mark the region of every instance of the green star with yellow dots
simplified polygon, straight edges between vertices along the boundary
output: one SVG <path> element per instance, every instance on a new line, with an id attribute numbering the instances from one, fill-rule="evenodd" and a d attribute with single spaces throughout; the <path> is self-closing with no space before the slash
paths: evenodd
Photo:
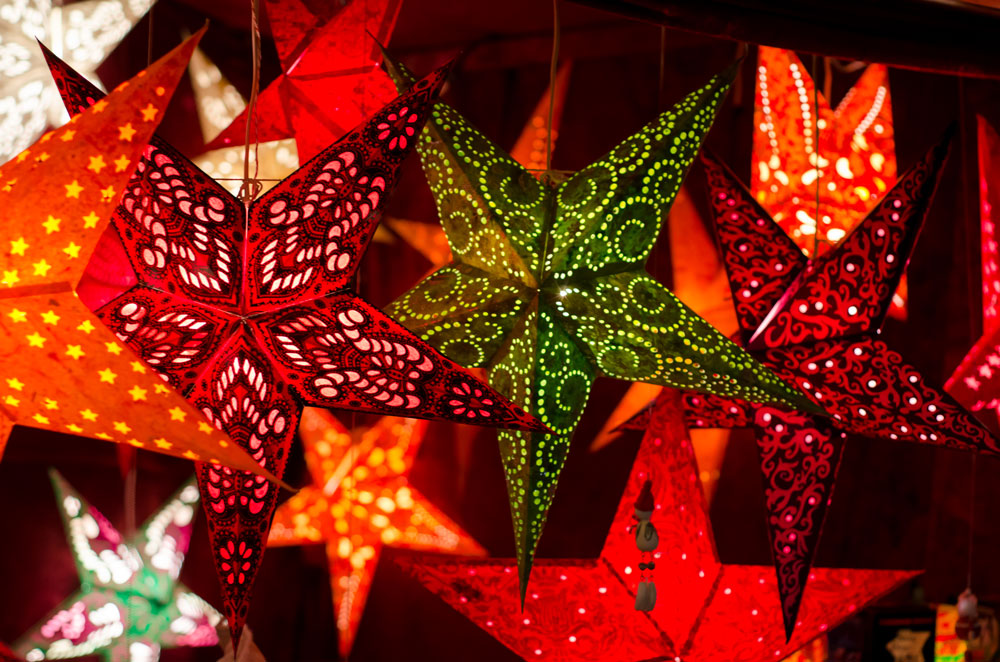
<path id="1" fill-rule="evenodd" d="M 810 403 L 701 318 L 645 272 L 644 266 L 665 216 L 735 74 L 735 66 L 714 78 L 593 164 L 558 184 L 548 173 L 537 179 L 444 102 L 438 102 L 417 147 L 454 259 L 390 305 L 391 314 L 446 355 L 464 365 L 488 368 L 490 385 L 549 425 L 553 434 L 498 431 L 514 525 L 523 601 L 534 553 L 574 431 L 596 376 L 607 376 L 814 410 Z M 401 84 L 410 78 L 406 69 L 389 61 L 386 67 Z"/>

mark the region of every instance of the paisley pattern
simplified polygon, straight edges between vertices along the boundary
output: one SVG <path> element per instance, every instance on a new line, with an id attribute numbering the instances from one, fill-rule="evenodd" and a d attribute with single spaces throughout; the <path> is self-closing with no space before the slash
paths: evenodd
<path id="1" fill-rule="evenodd" d="M 810 585 L 800 611 L 796 632 L 786 640 L 773 569 L 762 566 L 723 565 L 718 559 L 692 447 L 685 430 L 679 398 L 675 391 L 665 390 L 641 444 L 599 559 L 537 559 L 522 612 L 518 600 L 516 559 L 478 559 L 423 555 L 399 560 L 404 570 L 523 659 L 566 662 L 577 660 L 698 660 L 702 662 L 754 662 L 785 657 L 916 573 L 890 570 L 812 569 Z M 661 598 L 649 614 L 633 609 L 638 573 L 634 536 L 629 531 L 636 496 L 648 476 L 652 481 L 656 509 L 653 516 L 661 541 L 654 555 Z"/>
<path id="2" fill-rule="evenodd" d="M 717 161 L 705 159 L 720 242 L 744 338 L 752 353 L 788 383 L 801 389 L 832 418 L 832 428 L 818 419 L 771 408 L 686 396 L 687 421 L 699 426 L 744 426 L 750 424 L 755 428 L 766 486 L 770 535 L 786 627 L 796 627 L 798 609 L 833 485 L 844 431 L 984 452 L 997 452 L 1000 447 L 985 428 L 946 395 L 926 384 L 916 370 L 874 336 L 883 322 L 933 196 L 950 143 L 950 135 L 907 171 L 872 211 L 839 245 L 815 260 L 807 261 L 728 169 Z"/>
<path id="3" fill-rule="evenodd" d="M 148 148 L 116 210 L 113 222 L 140 284 L 103 305 L 98 314 L 128 346 L 179 388 L 207 419 L 276 476 L 281 477 L 303 403 L 493 426 L 503 425 L 540 430 L 545 426 L 347 289 L 394 183 L 401 160 L 413 149 L 417 130 L 424 124 L 449 68 L 445 67 L 420 81 L 247 208 L 173 149 L 157 139 Z M 262 556 L 277 496 L 276 486 L 254 475 L 213 464 L 198 464 L 198 473 L 229 624 L 237 641 L 247 613 L 252 585 Z M 71 70 L 53 58 L 69 107 L 74 111 L 99 97 Z"/>

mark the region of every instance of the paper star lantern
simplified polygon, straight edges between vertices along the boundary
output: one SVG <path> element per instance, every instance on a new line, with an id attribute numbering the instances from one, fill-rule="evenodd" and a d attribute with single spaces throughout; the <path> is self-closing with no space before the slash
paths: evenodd
<path id="1" fill-rule="evenodd" d="M 0 43 L 3 53 L 0 69 L 0 163 L 8 161 L 38 139 L 48 126 L 61 126 L 67 119 L 57 92 L 51 82 L 47 65 L 38 48 L 36 39 L 45 43 L 90 80 L 98 82 L 97 67 L 154 3 L 156 0 L 86 0 L 61 6 L 48 0 L 3 0 L 0 4 Z"/>
<path id="2" fill-rule="evenodd" d="M 397 168 L 412 148 L 447 72 L 447 66 L 424 79 L 247 207 L 156 136 L 125 190 L 114 218 L 118 236 L 139 283 L 103 304 L 97 313 L 102 321 L 266 469 L 281 477 L 303 404 L 488 425 L 540 429 L 544 426 L 361 298 L 348 287 L 397 177 Z M 197 465 L 228 622 L 238 643 L 276 502 L 276 487 L 262 477 L 249 476 L 212 464 Z M 73 111 L 86 106 L 98 93 L 77 77 L 73 85 L 62 86 Z M 74 74 L 63 67 L 60 74 L 68 81 Z"/>
<path id="3" fill-rule="evenodd" d="M 1000 209 L 1000 184 L 996 183 L 996 174 L 1000 169 L 1000 138 L 984 118 L 978 116 L 978 145 L 981 240 L 981 265 L 983 300 L 983 334 L 953 373 L 945 385 L 946 390 L 965 406 L 974 411 L 992 412 L 995 422 L 1000 408 L 1000 320 L 998 316 L 998 299 L 1000 295 L 1000 270 L 998 266 L 998 234 L 993 209 Z"/>
<path id="4" fill-rule="evenodd" d="M 212 459 L 239 468 L 262 470 L 247 454 L 211 428 L 205 419 L 122 345 L 78 299 L 77 292 L 88 261 L 144 147 L 158 123 L 195 43 L 195 37 L 111 94 L 106 100 L 41 140 L 0 169 L 0 208 L 6 219 L 6 237 L 0 248 L 0 271 L 4 293 L 0 306 L 0 354 L 4 355 L 0 394 L 0 452 L 14 423 L 109 440 L 192 459 Z"/>
<path id="5" fill-rule="evenodd" d="M 396 92 L 392 83 L 378 65 L 380 59 L 374 38 L 385 44 L 390 39 L 402 0 L 350 0 L 345 3 L 310 3 L 303 0 L 266 0 L 267 13 L 284 73 L 260 93 L 256 108 L 255 132 L 259 140 L 266 141 L 295 138 L 300 159 L 304 163 L 394 97 Z M 208 147 L 212 149 L 244 144 L 247 114 L 242 113 Z"/>
<path id="6" fill-rule="evenodd" d="M 845 432 L 979 451 L 998 452 L 997 441 L 953 399 L 929 386 L 916 370 L 877 336 L 926 214 L 950 145 L 950 136 L 904 174 L 867 217 L 838 246 L 815 260 L 809 260 L 722 163 L 705 157 L 713 211 L 744 343 L 763 363 L 811 396 L 832 420 L 833 426 L 816 417 L 767 410 L 735 400 L 692 394 L 685 398 L 689 424 L 698 427 L 755 427 L 768 509 L 768 523 L 786 626 L 791 634 L 836 476 Z"/>
<path id="7" fill-rule="evenodd" d="M 785 641 L 773 570 L 767 567 L 724 564 L 719 561 L 694 458 L 674 391 L 665 392 L 675 406 L 658 408 L 641 445 L 601 554 L 597 559 L 538 559 L 535 564 L 532 584 L 523 612 L 517 602 L 517 562 L 513 559 L 458 559 L 429 555 L 397 561 L 404 569 L 453 607 L 524 659 L 569 662 L 577 660 L 698 660 L 702 662 L 752 662 L 781 659 L 918 572 L 896 570 L 813 569 L 810 587 L 799 616 L 800 624 L 791 641 Z M 657 604 L 648 614 L 633 609 L 639 572 L 635 566 L 633 504 L 646 478 L 652 480 L 656 511 L 653 517 L 660 537 L 656 557 Z"/>
<path id="8" fill-rule="evenodd" d="M 206 142 L 214 138 L 234 120 L 247 106 L 238 91 L 223 76 L 220 70 L 200 49 L 196 49 L 192 57 L 189 68 L 196 106 L 203 136 Z M 249 153 L 251 162 L 250 171 L 263 180 L 280 180 L 293 172 L 299 165 L 297 149 L 293 140 L 287 139 L 256 144 Z M 230 147 L 210 151 L 196 157 L 193 161 L 204 173 L 221 184 L 235 196 L 243 183 L 241 179 L 245 150 L 241 147 Z M 273 181 L 262 181 L 263 190 L 269 189 Z"/>
<path id="9" fill-rule="evenodd" d="M 278 546 L 326 543 L 341 656 L 347 659 L 360 622 L 383 545 L 404 549 L 435 550 L 464 555 L 485 555 L 485 551 L 465 532 L 408 483 L 408 475 L 426 432 L 427 421 L 384 416 L 373 427 L 352 432 L 325 410 L 306 408 L 299 427 L 313 484 L 299 492 L 277 509 L 268 541 L 268 546 Z"/>
<path id="10" fill-rule="evenodd" d="M 80 578 L 81 588 L 47 616 L 15 644 L 14 649 L 28 662 L 99 655 L 107 662 L 157 662 L 162 648 L 212 646 L 218 643 L 215 627 L 223 619 L 220 614 L 178 580 L 191 537 L 199 495 L 193 477 L 130 538 L 123 537 L 104 516 L 69 485 L 54 469 L 51 475 L 61 515 Z"/>
<path id="11" fill-rule="evenodd" d="M 548 178 L 536 179 L 446 104 L 438 103 L 418 148 L 455 260 L 417 285 L 389 307 L 397 318 L 451 358 L 466 366 L 487 367 L 493 387 L 539 416 L 554 433 L 499 433 L 520 563 L 522 588 L 526 588 L 532 557 L 575 428 L 596 375 L 706 390 L 758 401 L 806 404 L 806 399 L 765 370 L 648 275 L 642 267 L 658 234 L 660 223 L 704 137 L 735 70 L 731 69 L 692 94 L 592 165 L 557 185 Z"/>
<path id="12" fill-rule="evenodd" d="M 881 64 L 870 65 L 836 108 L 831 108 L 827 99 L 815 90 L 812 78 L 793 51 L 761 46 L 759 50 L 754 118 L 755 126 L 750 189 L 755 198 L 806 255 L 818 256 L 841 241 L 872 209 L 897 180 L 888 68 Z M 905 318 L 905 275 L 890 308 L 890 314 Z"/>

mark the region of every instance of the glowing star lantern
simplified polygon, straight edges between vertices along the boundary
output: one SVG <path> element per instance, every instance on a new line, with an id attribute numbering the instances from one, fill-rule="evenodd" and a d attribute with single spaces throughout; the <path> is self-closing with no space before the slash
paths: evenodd
<path id="1" fill-rule="evenodd" d="M 954 400 L 926 384 L 920 374 L 877 336 L 926 214 L 950 143 L 950 136 L 904 174 L 867 217 L 836 248 L 811 261 L 767 214 L 723 164 L 705 157 L 711 201 L 743 340 L 752 353 L 791 385 L 798 386 L 826 411 L 831 420 L 754 406 L 724 398 L 694 394 L 685 397 L 689 424 L 698 427 L 755 427 L 765 485 L 769 529 L 786 625 L 791 634 L 834 483 L 846 432 L 979 451 L 997 452 L 998 444 L 984 428 Z"/>
<path id="2" fill-rule="evenodd" d="M 818 256 L 841 241 L 872 209 L 897 180 L 888 68 L 881 64 L 870 65 L 834 110 L 816 89 L 808 72 L 793 51 L 761 46 L 759 52 L 754 118 L 755 126 L 750 189 L 755 198 L 806 255 Z M 905 275 L 889 310 L 893 314 L 905 318 Z"/>
<path id="3" fill-rule="evenodd" d="M 799 615 L 801 623 L 791 641 L 785 641 L 773 570 L 769 567 L 722 564 L 718 558 L 691 445 L 678 406 L 658 408 L 644 437 L 601 554 L 597 559 L 537 559 L 531 587 L 523 612 L 517 602 L 517 562 L 513 559 L 459 559 L 428 555 L 398 561 L 409 573 L 453 607 L 524 659 L 566 662 L 581 660 L 697 660 L 701 662 L 758 662 L 780 660 L 916 573 L 894 570 L 813 569 L 811 585 Z M 659 538 L 656 557 L 659 598 L 649 614 L 633 609 L 640 572 L 635 568 L 634 503 L 644 482 L 651 479 Z"/>
<path id="4" fill-rule="evenodd" d="M 192 57 L 189 70 L 203 136 L 206 141 L 210 140 L 233 121 L 246 105 L 239 93 L 222 75 L 221 71 L 200 49 L 196 49 Z M 250 171 L 261 179 L 265 191 L 276 180 L 280 180 L 293 172 L 299 164 L 297 151 L 293 139 L 259 143 L 249 153 L 251 162 Z M 237 195 L 242 183 L 242 169 L 245 150 L 241 147 L 230 147 L 210 151 L 196 157 L 193 162 L 208 176 L 218 181 L 233 194 Z"/>
<path id="5" fill-rule="evenodd" d="M 378 65 L 380 58 L 374 38 L 383 44 L 389 41 L 402 0 L 348 0 L 344 2 L 315 3 L 304 0 L 266 0 L 267 13 L 284 73 L 260 93 L 256 107 L 255 134 L 260 141 L 268 141 L 295 138 L 300 159 L 305 162 L 395 96 L 395 87 Z M 247 115 L 243 113 L 208 146 L 212 149 L 244 144 Z"/>
<path id="6" fill-rule="evenodd" d="M 81 584 L 80 590 L 67 599 L 13 646 L 27 662 L 101 655 L 106 662 L 157 662 L 162 648 L 213 646 L 219 643 L 215 628 L 223 617 L 206 602 L 178 581 L 193 529 L 199 495 L 194 479 L 190 480 L 130 538 L 123 537 L 99 511 L 92 506 L 53 469 L 51 475 L 67 537 L 73 552 Z"/>
<path id="7" fill-rule="evenodd" d="M 351 291 L 349 285 L 397 178 L 397 169 L 413 146 L 447 72 L 447 66 L 422 81 L 247 207 L 156 136 L 124 192 L 114 218 L 117 236 L 139 283 L 105 303 L 97 312 L 102 321 L 266 469 L 281 477 L 303 404 L 495 426 L 545 430 L 544 426 Z M 228 620 L 236 642 L 246 617 L 253 580 L 260 563 L 277 496 L 275 486 L 265 479 L 202 463 L 197 469 Z M 62 67 L 69 106 L 75 111 L 91 102 L 96 91 Z"/>
<path id="8" fill-rule="evenodd" d="M 61 6 L 49 0 L 1 0 L 0 5 L 0 115 L 0 163 L 8 161 L 38 139 L 48 126 L 61 126 L 67 118 L 50 78 L 48 68 L 37 46 L 36 39 L 48 44 L 59 56 L 64 58 L 91 80 L 97 82 L 97 67 L 153 4 L 156 0 L 85 0 Z"/>
<path id="9" fill-rule="evenodd" d="M 352 433 L 326 410 L 308 408 L 303 411 L 300 432 L 305 449 L 305 457 L 313 482 L 277 509 L 268 542 L 272 546 L 326 543 L 341 655 L 347 659 L 363 612 L 382 546 L 422 550 L 435 550 L 466 555 L 485 555 L 485 551 L 466 533 L 409 484 L 408 475 L 427 428 L 427 421 L 384 416 L 372 427 Z"/>
<path id="10" fill-rule="evenodd" d="M 998 237 L 994 209 L 1000 210 L 1000 182 L 996 181 L 1000 169 L 1000 138 L 994 130 L 981 116 L 978 120 L 979 176 L 981 236 L 981 262 L 983 302 L 983 334 L 950 377 L 945 387 L 957 400 L 974 411 L 993 411 L 994 423 L 1000 409 L 1000 321 L 998 317 L 998 300 L 1000 296 L 1000 270 L 998 266 Z"/>
<path id="11" fill-rule="evenodd" d="M 418 148 L 455 260 L 426 279 L 390 306 L 397 318 L 462 365 L 488 367 L 491 385 L 540 417 L 553 433 L 500 432 L 500 440 L 524 591 L 532 558 L 574 430 L 596 375 L 700 389 L 755 401 L 769 401 L 811 407 L 806 398 L 774 376 L 680 302 L 642 269 L 664 216 L 736 70 L 731 69 L 692 94 L 595 163 L 557 186 L 547 178 L 537 179 L 440 101 Z"/>
<path id="12" fill-rule="evenodd" d="M 143 149 L 159 121 L 195 43 L 195 37 L 62 128 L 47 134 L 33 146 L 0 168 L 0 209 L 5 218 L 6 235 L 0 249 L 0 351 L 4 373 L 0 383 L 0 452 L 14 423 L 114 441 L 193 459 L 210 459 L 245 469 L 262 469 L 245 453 L 212 428 L 201 414 L 154 374 L 83 305 L 76 292 L 86 266 Z"/>

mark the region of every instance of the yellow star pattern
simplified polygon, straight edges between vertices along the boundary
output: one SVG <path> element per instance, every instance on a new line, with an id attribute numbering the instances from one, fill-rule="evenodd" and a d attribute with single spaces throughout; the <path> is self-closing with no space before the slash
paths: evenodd
<path id="1" fill-rule="evenodd" d="M 144 121 L 154 121 L 158 113 L 158 109 L 150 103 L 145 108 L 140 111 L 142 113 Z"/>
<path id="2" fill-rule="evenodd" d="M 134 401 L 146 400 L 147 390 L 140 387 L 137 385 L 127 392 L 130 394 Z"/>
<path id="3" fill-rule="evenodd" d="M 107 165 L 104 160 L 103 156 L 99 154 L 99 155 L 91 157 L 89 158 L 90 163 L 88 169 L 93 171 L 99 174 L 102 169 Z"/>
<path id="4" fill-rule="evenodd" d="M 79 360 L 85 353 L 80 345 L 67 345 L 66 354 L 75 360 Z"/>
<path id="5" fill-rule="evenodd" d="M 36 347 L 40 348 L 43 347 L 47 339 L 36 332 L 31 334 L 26 337 L 30 347 Z"/>
<path id="6" fill-rule="evenodd" d="M 72 198 L 79 199 L 80 194 L 83 190 L 83 187 L 79 185 L 78 180 L 75 180 L 69 184 L 65 184 L 66 194 L 66 198 Z"/>
<path id="7" fill-rule="evenodd" d="M 76 327 L 77 330 L 89 335 L 96 328 L 89 320 L 86 320 Z"/>
<path id="8" fill-rule="evenodd" d="M 91 229 L 95 228 L 100 220 L 96 213 L 92 211 L 90 213 L 83 217 L 84 225 L 84 229 Z"/>
<path id="9" fill-rule="evenodd" d="M 81 249 L 81 247 L 74 242 L 69 242 L 71 243 L 62 249 L 69 259 L 74 259 L 79 257 Z"/>
<path id="10" fill-rule="evenodd" d="M 51 268 L 51 267 L 44 258 L 39 261 L 32 264 L 34 271 L 33 275 L 38 276 L 45 277 Z"/>
<path id="11" fill-rule="evenodd" d="M 119 158 L 114 161 L 116 172 L 122 172 L 126 170 L 129 166 L 131 162 L 126 156 L 123 155 Z"/>
<path id="12" fill-rule="evenodd" d="M 26 243 L 23 237 L 21 237 L 16 240 L 10 242 L 11 247 L 10 251 L 12 255 L 23 256 L 25 255 L 25 251 L 29 248 L 29 244 Z"/>
<path id="13" fill-rule="evenodd" d="M 186 413 L 179 407 L 170 408 L 169 413 L 171 420 L 183 421 L 186 417 Z"/>
<path id="14" fill-rule="evenodd" d="M 21 391 L 24 386 L 23 382 L 16 378 L 7 378 L 6 382 L 9 388 L 17 391 Z"/>
<path id="15" fill-rule="evenodd" d="M 118 343 L 112 342 L 106 342 L 105 345 L 107 351 L 115 356 L 120 355 L 122 351 L 122 347 Z"/>
<path id="16" fill-rule="evenodd" d="M 47 324 L 53 325 L 57 325 L 61 318 L 53 311 L 49 310 L 41 315 L 43 322 Z"/>
<path id="17" fill-rule="evenodd" d="M 11 311 L 8 315 L 13 322 L 25 322 L 27 319 L 27 313 L 16 308 Z"/>
<path id="18" fill-rule="evenodd" d="M 113 384 L 118 375 L 109 368 L 99 371 L 98 374 L 101 382 L 106 383 Z"/>
<path id="19" fill-rule="evenodd" d="M 92 422 L 96 422 L 99 415 L 88 408 L 83 410 L 79 412 L 81 417 L 86 420 Z"/>
<path id="20" fill-rule="evenodd" d="M 131 123 L 130 122 L 118 127 L 119 135 L 119 139 L 126 142 L 131 142 L 132 139 L 136 132 Z"/>
<path id="21" fill-rule="evenodd" d="M 46 221 L 42 224 L 46 231 L 46 234 L 51 234 L 60 230 L 61 219 L 49 215 Z"/>
<path id="22" fill-rule="evenodd" d="M 12 270 L 4 270 L 2 279 L 0 279 L 0 282 L 8 286 L 12 286 L 20 281 L 17 268 Z"/>

